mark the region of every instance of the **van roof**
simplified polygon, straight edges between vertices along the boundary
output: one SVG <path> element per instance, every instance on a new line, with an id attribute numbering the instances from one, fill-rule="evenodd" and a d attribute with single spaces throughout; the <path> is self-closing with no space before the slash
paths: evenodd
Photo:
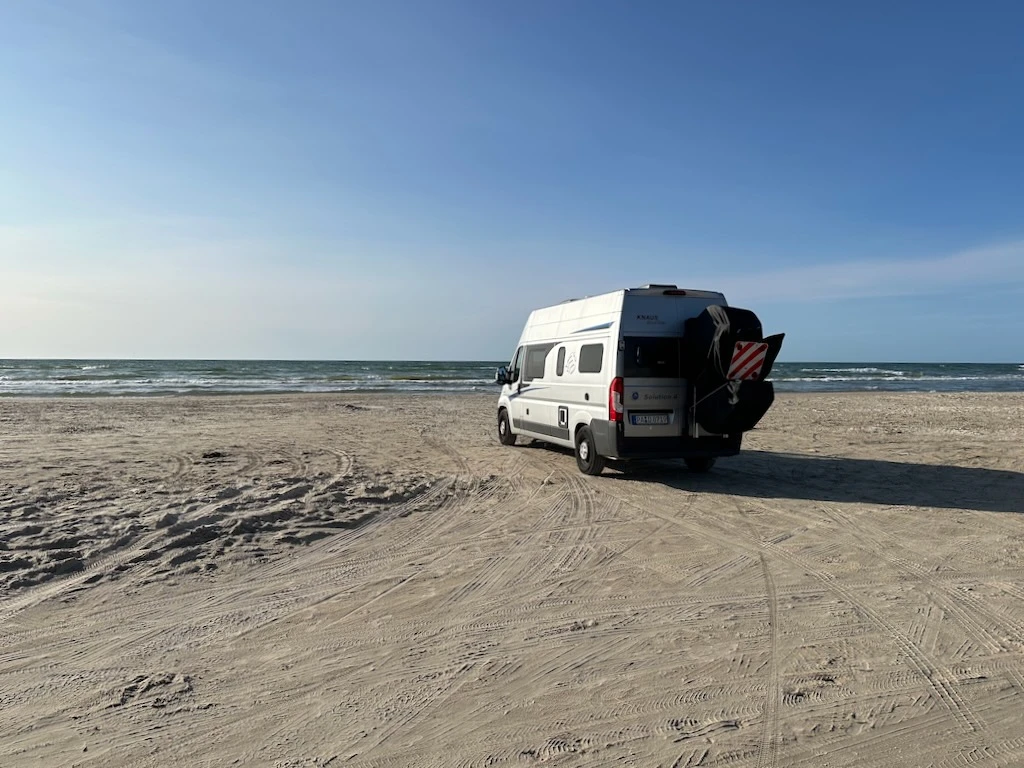
<path id="1" fill-rule="evenodd" d="M 710 299 L 725 299 L 721 292 L 697 289 L 680 289 L 674 284 L 665 284 L 649 283 L 639 287 L 622 289 L 592 296 L 588 296 L 566 299 L 561 304 L 593 298 L 597 296 L 618 293 L 634 295 L 674 295 Z"/>

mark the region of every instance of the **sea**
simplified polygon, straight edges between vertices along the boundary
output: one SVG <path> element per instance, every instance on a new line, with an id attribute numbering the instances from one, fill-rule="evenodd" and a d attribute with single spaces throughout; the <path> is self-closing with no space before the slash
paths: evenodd
<path id="1" fill-rule="evenodd" d="M 232 360 L 45 360 L 0 360 L 0 397 L 172 396 L 210 394 L 329 393 L 376 392 L 417 393 L 495 393 L 494 372 L 501 363 L 492 361 L 258 361 Z M 1024 392 L 1024 364 L 776 362 L 770 376 L 778 392 L 833 392 L 856 391 L 902 392 Z"/>

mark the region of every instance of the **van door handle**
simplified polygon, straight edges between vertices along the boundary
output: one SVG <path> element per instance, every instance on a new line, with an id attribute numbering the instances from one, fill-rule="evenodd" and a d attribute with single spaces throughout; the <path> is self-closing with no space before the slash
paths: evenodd
<path id="1" fill-rule="evenodd" d="M 589 393 L 585 393 L 584 398 L 585 396 L 585 400 L 589 401 Z"/>

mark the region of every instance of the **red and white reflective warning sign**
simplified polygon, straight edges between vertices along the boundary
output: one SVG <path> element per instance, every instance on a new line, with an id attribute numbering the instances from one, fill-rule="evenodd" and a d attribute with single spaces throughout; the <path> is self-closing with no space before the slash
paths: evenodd
<path id="1" fill-rule="evenodd" d="M 737 341 L 735 345 L 728 373 L 726 378 L 730 380 L 748 380 L 755 379 L 759 376 L 764 365 L 769 344 L 762 342 L 744 341 Z"/>

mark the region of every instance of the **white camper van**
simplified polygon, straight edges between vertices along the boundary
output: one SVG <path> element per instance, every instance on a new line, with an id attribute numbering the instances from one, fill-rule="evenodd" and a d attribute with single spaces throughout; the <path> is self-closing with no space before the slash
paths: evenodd
<path id="1" fill-rule="evenodd" d="M 759 320 L 749 311 L 729 308 L 722 293 L 653 284 L 565 302 L 531 312 L 509 366 L 499 369 L 496 379 L 501 385 L 497 416 L 499 441 L 512 446 L 519 435 L 574 449 L 580 471 L 599 475 L 607 459 L 682 457 L 693 471 L 708 471 L 717 457 L 739 453 L 743 431 L 752 428 L 772 403 L 772 384 L 764 380 L 781 346 L 782 335 L 762 340 Z"/>

